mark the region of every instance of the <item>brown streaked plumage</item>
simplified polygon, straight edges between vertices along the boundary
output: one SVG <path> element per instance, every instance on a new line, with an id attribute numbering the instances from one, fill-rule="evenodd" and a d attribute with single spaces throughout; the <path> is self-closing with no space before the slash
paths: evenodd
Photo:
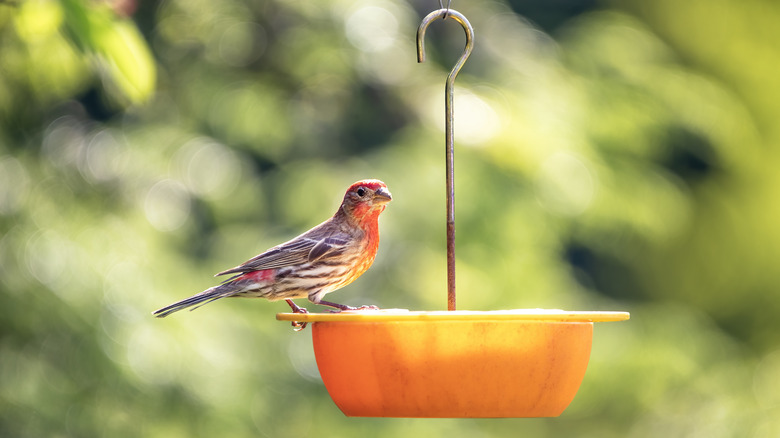
<path id="1" fill-rule="evenodd" d="M 349 284 L 365 272 L 373 262 L 379 245 L 378 217 L 392 198 L 387 186 L 380 180 L 368 179 L 353 183 L 345 193 L 341 206 L 332 217 L 301 235 L 266 251 L 238 266 L 221 272 L 216 275 L 235 274 L 222 283 L 193 296 L 155 311 L 154 316 L 163 317 L 186 308 L 195 308 L 221 298 L 237 296 L 265 298 L 272 301 L 285 299 L 295 312 L 306 312 L 293 303 L 292 299 L 306 297 L 313 303 L 345 310 L 355 308 L 322 300 L 326 294 Z"/>

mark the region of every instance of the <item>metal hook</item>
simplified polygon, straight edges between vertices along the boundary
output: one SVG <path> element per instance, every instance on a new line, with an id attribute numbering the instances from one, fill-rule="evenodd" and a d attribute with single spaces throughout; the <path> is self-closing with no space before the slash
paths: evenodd
<path id="1" fill-rule="evenodd" d="M 422 20 L 417 33 L 417 51 L 419 63 L 425 62 L 426 58 L 424 44 L 425 33 L 429 25 L 436 20 L 451 17 L 457 21 L 463 27 L 466 34 L 466 44 L 463 52 L 447 78 L 445 89 L 445 108 L 446 118 L 445 122 L 446 166 L 447 254 L 448 306 L 448 310 L 455 310 L 456 306 L 455 293 L 455 241 L 454 206 L 454 114 L 453 103 L 455 78 L 473 50 L 474 44 L 474 31 L 466 17 L 454 10 L 447 8 L 433 11 Z"/>
<path id="2" fill-rule="evenodd" d="M 444 1 L 443 0 L 439 0 L 440 8 L 442 9 L 446 9 L 446 11 L 442 18 L 442 19 L 446 19 L 448 15 L 452 1 L 453 0 L 449 0 L 447 1 L 447 5 L 445 8 L 444 3 Z"/>

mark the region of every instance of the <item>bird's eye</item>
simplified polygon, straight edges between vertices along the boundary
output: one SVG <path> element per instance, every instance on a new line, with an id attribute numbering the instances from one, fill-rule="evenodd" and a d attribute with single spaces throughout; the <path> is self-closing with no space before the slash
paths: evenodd
<path id="1" fill-rule="evenodd" d="M 356 192 L 359 197 L 361 197 L 365 196 L 366 192 L 366 191 L 363 187 L 359 187 Z"/>

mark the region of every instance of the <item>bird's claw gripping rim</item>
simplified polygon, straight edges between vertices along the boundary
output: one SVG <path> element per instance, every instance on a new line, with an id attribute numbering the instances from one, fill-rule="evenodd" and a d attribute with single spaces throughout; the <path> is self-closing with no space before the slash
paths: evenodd
<path id="1" fill-rule="evenodd" d="M 301 313 L 303 314 L 308 313 L 308 310 L 297 305 L 290 299 L 286 299 L 287 304 L 289 305 L 294 313 Z M 291 325 L 295 331 L 300 331 L 306 328 L 308 324 L 307 322 L 292 321 Z"/>
<path id="2" fill-rule="evenodd" d="M 343 311 L 367 310 L 379 310 L 379 307 L 378 307 L 374 305 L 363 305 L 359 307 L 347 306 L 343 306 L 342 308 L 332 309 L 329 310 L 330 313 L 339 313 Z"/>
<path id="3" fill-rule="evenodd" d="M 355 307 L 341 304 L 332 303 L 324 301 L 320 301 L 320 304 L 331 307 L 333 308 L 328 311 L 331 313 L 338 313 L 344 311 L 367 310 L 379 310 L 379 307 L 372 305 L 363 305 L 359 307 Z M 291 299 L 286 299 L 287 304 L 291 307 L 293 313 L 299 313 L 304 314 L 309 313 L 308 310 L 297 305 Z M 309 322 L 292 321 L 291 324 L 295 331 L 300 331 L 306 328 Z"/>

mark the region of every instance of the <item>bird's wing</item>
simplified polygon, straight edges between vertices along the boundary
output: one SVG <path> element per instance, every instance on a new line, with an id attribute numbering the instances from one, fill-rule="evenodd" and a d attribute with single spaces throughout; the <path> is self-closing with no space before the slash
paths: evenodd
<path id="1" fill-rule="evenodd" d="M 215 275 L 222 275 L 286 267 L 328 258 L 342 254 L 350 240 L 349 236 L 345 233 L 334 233 L 322 239 L 314 239 L 301 236 L 291 241 L 270 249 L 238 266 L 221 272 Z"/>
<path id="2" fill-rule="evenodd" d="M 308 261 L 310 262 L 340 255 L 343 253 L 349 241 L 348 235 L 332 235 L 317 242 L 311 249 L 308 254 Z"/>

